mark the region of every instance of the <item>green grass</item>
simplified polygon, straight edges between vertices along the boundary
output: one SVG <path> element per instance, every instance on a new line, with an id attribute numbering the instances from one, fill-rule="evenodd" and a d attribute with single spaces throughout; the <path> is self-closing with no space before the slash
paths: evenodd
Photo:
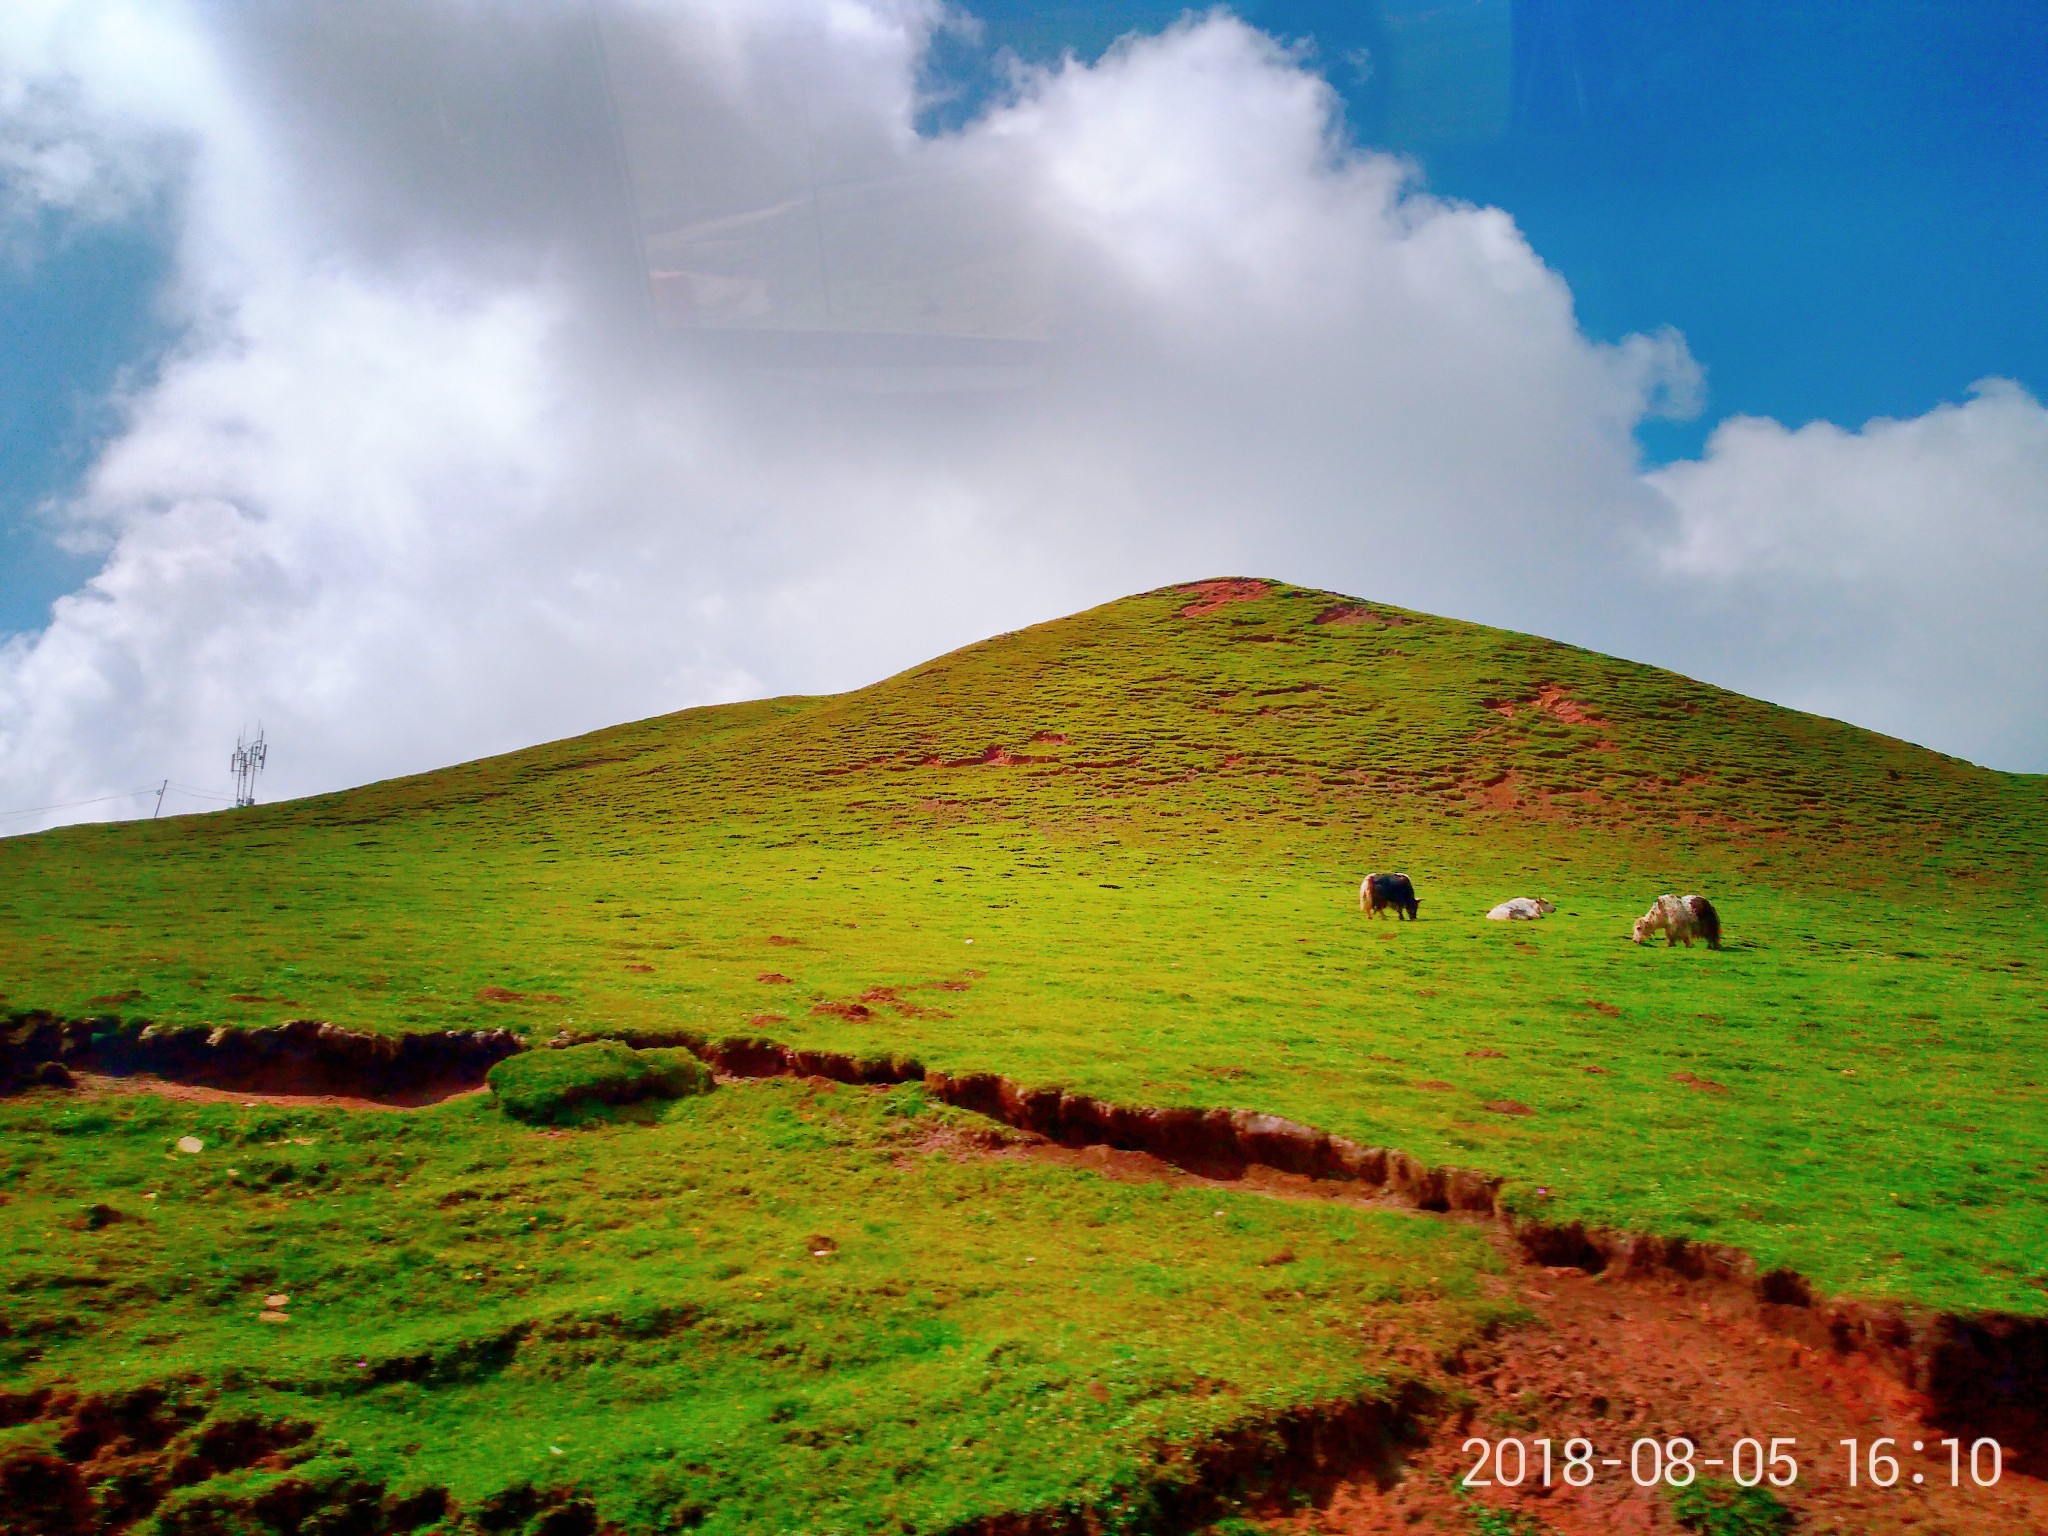
<path id="1" fill-rule="evenodd" d="M 74 829 L 0 842 L 0 972 L 10 1005 L 235 1025 L 306 1015 L 384 1031 L 508 1024 L 534 1034 L 676 1027 L 886 1052 L 1139 1101 L 1247 1105 L 1512 1178 L 1521 1198 L 1560 1214 L 1735 1243 L 1843 1293 L 2029 1312 L 2048 1310 L 2048 1089 L 2043 1086 L 2048 786 L 1570 647 L 1423 615 L 1389 626 L 1315 624 L 1335 598 L 1284 589 L 1185 618 L 1185 593 L 1152 594 L 975 646 L 854 694 L 702 709 L 410 779 L 248 812 Z M 1725 952 L 1633 947 L 1627 925 L 1663 890 L 1705 890 L 1724 913 Z M 1353 893 L 1365 869 L 1394 867 L 1417 878 L 1422 922 L 1363 921 Z M 1490 925 L 1479 914 L 1517 893 L 1549 895 L 1562 910 L 1540 924 Z M 1528 702 L 1562 693 L 1598 722 L 1576 725 Z M 1507 1118 L 1482 1107 L 1506 1098 L 1535 1112 Z"/>
<path id="2" fill-rule="evenodd" d="M 672 1099 L 713 1091 L 712 1072 L 689 1051 L 678 1049 L 636 1050 L 617 1042 L 604 1041 L 552 1049 L 532 1050 L 496 1063 L 488 1072 L 487 1083 L 499 1105 L 514 1118 L 531 1123 L 575 1122 L 614 1106 L 649 1098 Z"/>
<path id="3" fill-rule="evenodd" d="M 9 1328 L 0 1340 L 0 1375 L 15 1392 L 48 1383 L 107 1400 L 151 1383 L 170 1386 L 168 1465 L 236 1421 L 303 1425 L 290 1470 L 229 1471 L 171 1495 L 162 1528 L 257 1504 L 280 1484 L 447 1489 L 470 1514 L 568 1490 L 629 1530 L 932 1532 L 984 1514 L 1073 1504 L 1141 1517 L 1155 1491 L 1179 1476 L 1173 1450 L 1303 1402 L 1381 1397 L 1430 1349 L 1452 1349 L 1501 1311 L 1479 1288 L 1495 1259 L 1476 1234 L 1415 1217 L 1217 1192 L 1123 1185 L 1019 1160 L 951 1156 L 999 1127 L 928 1101 L 916 1084 L 885 1092 L 772 1080 L 630 1109 L 567 1134 L 521 1127 L 483 1095 L 409 1115 L 182 1104 L 139 1095 L 71 1102 L 42 1093 L 0 1103 L 0 1188 L 11 1241 L 0 1254 Z M 0 1468 L 53 1443 L 61 1424 L 50 1415 L 0 1435 Z M 276 1295 L 288 1322 L 260 1320 Z"/>
<path id="4" fill-rule="evenodd" d="M 1709 1479 L 1670 1492 L 1669 1502 L 1673 1515 L 1684 1529 L 1706 1536 L 1783 1536 L 1794 1528 L 1794 1516 L 1767 1487 L 1746 1487 L 1724 1480 Z"/>

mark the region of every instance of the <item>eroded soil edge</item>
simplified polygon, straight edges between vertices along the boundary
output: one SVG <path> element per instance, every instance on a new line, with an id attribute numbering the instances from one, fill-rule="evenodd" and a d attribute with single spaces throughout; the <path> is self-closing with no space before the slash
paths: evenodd
<path id="1" fill-rule="evenodd" d="M 1138 1154 L 1193 1176 L 1234 1181 L 1264 1169 L 1319 1185 L 1341 1186 L 1423 1211 L 1462 1214 L 1493 1223 L 1526 1259 L 1574 1282 L 1646 1281 L 1723 1313 L 1762 1339 L 1780 1339 L 1824 1360 L 1874 1366 L 1896 1383 L 1913 1418 L 1964 1437 L 1993 1436 L 2006 1445 L 2012 1470 L 2037 1473 L 2048 1457 L 2048 1320 L 1998 1313 L 1962 1313 L 1820 1296 L 1805 1278 L 1789 1270 L 1761 1271 L 1752 1256 L 1734 1247 L 1538 1220 L 1508 1207 L 1500 1178 L 1473 1170 L 1425 1163 L 1396 1149 L 1369 1147 L 1281 1117 L 1246 1110 L 1128 1107 L 1055 1088 L 1029 1088 L 992 1073 L 944 1073 L 906 1057 L 808 1050 L 765 1039 L 628 1031 L 609 1036 L 637 1046 L 684 1046 L 729 1077 L 811 1076 L 858 1086 L 921 1082 L 930 1096 L 1062 1146 Z M 0 1089 L 65 1082 L 74 1069 L 122 1077 L 149 1073 L 165 1081 L 240 1092 L 345 1098 L 392 1107 L 424 1105 L 477 1088 L 493 1063 L 527 1047 L 510 1030 L 458 1031 L 392 1038 L 307 1020 L 256 1030 L 162 1027 L 31 1014 L 16 1016 L 0 1040 Z M 1270 1456 L 1320 1466 L 1334 1464 L 1305 1426 L 1283 1433 L 1277 1424 L 1260 1431 Z M 1377 1429 L 1342 1432 L 1354 1458 L 1386 1438 L 1402 1415 L 1384 1420 L 1385 1405 L 1330 1405 L 1316 1422 L 1372 1411 Z M 1014 1531 L 1061 1529 L 1058 1525 L 1017 1524 Z"/>

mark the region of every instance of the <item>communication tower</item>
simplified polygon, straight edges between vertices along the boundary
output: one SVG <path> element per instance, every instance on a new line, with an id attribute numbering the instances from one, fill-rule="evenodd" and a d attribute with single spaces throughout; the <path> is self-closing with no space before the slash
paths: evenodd
<path id="1" fill-rule="evenodd" d="M 230 763 L 236 780 L 235 803 L 237 808 L 255 805 L 255 781 L 266 763 L 267 749 L 261 724 L 254 740 L 245 741 L 240 735 Z"/>

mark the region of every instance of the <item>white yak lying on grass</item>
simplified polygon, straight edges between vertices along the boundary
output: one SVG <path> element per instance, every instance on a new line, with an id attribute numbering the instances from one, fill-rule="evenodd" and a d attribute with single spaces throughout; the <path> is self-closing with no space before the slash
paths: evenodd
<path id="1" fill-rule="evenodd" d="M 1489 920 L 1500 921 L 1534 920 L 1548 915 L 1556 910 L 1553 903 L 1539 898 L 1517 897 L 1504 902 L 1491 909 L 1486 915 Z"/>

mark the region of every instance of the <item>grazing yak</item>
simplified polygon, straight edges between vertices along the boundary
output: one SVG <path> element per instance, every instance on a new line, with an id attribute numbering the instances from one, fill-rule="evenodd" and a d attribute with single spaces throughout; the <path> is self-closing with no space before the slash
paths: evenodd
<path id="1" fill-rule="evenodd" d="M 1707 898 L 1694 894 L 1675 896 L 1668 893 L 1659 897 L 1651 909 L 1634 923 L 1632 936 L 1635 943 L 1642 944 L 1659 931 L 1665 934 L 1668 947 L 1681 941 L 1690 947 L 1695 936 L 1703 938 L 1710 949 L 1717 950 L 1721 948 L 1721 929 L 1718 914 Z"/>
<path id="2" fill-rule="evenodd" d="M 1412 921 L 1418 918 L 1419 902 L 1410 879 L 1405 873 L 1368 873 L 1359 890 L 1360 909 L 1375 917 L 1388 908 L 1394 909 L 1401 918 Z"/>
<path id="3" fill-rule="evenodd" d="M 1556 910 L 1553 903 L 1539 898 L 1517 897 L 1504 902 L 1491 909 L 1486 915 L 1489 920 L 1500 921 L 1533 920 L 1549 915 Z"/>

